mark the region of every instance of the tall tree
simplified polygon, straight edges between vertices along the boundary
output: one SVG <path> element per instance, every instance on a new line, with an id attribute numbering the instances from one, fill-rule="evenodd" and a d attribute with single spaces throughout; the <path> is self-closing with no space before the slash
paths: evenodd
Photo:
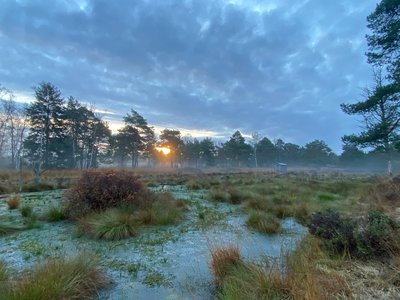
<path id="1" fill-rule="evenodd" d="M 331 149 L 324 141 L 320 140 L 315 140 L 311 142 L 306 144 L 304 148 L 303 157 L 305 161 L 306 162 L 313 165 L 315 165 L 322 166 L 334 161 L 333 160 L 334 154 Z"/>
<path id="2" fill-rule="evenodd" d="M 140 154 L 146 153 L 146 157 L 150 153 L 151 149 L 154 139 L 154 133 L 153 129 L 149 126 L 147 122 L 139 113 L 134 110 L 131 110 L 131 113 L 126 115 L 123 119 L 125 123 L 125 125 L 118 133 L 114 138 L 113 146 L 116 154 L 119 158 L 122 166 L 126 157 L 130 156 L 131 160 L 131 164 L 132 168 L 137 167 Z"/>
<path id="3" fill-rule="evenodd" d="M 263 166 L 264 167 L 269 167 L 272 163 L 276 161 L 277 157 L 277 151 L 273 143 L 267 137 L 263 137 L 257 144 L 259 165 Z"/>
<path id="4" fill-rule="evenodd" d="M 383 84 L 383 79 L 380 73 L 375 74 L 375 85 L 372 89 L 366 88 L 364 91 L 365 100 L 352 104 L 341 104 L 341 108 L 346 114 L 353 115 L 360 115 L 363 117 L 364 129 L 360 134 L 346 135 L 342 138 L 344 142 L 360 146 L 364 148 L 371 147 L 388 152 L 391 148 L 394 141 L 397 140 L 397 131 L 400 125 L 400 94 L 396 90 L 395 84 Z"/>
<path id="5" fill-rule="evenodd" d="M 206 138 L 199 142 L 200 152 L 200 160 L 203 165 L 204 166 L 209 167 L 214 165 L 215 163 L 216 153 L 217 155 L 216 147 L 214 143 L 211 139 L 212 138 Z"/>
<path id="6" fill-rule="evenodd" d="M 64 102 L 59 89 L 50 83 L 42 82 L 35 89 L 35 101 L 26 109 L 26 113 L 30 126 L 30 130 L 28 136 L 25 141 L 25 147 L 27 156 L 33 167 L 36 182 L 40 182 L 40 176 L 43 168 L 50 168 L 58 166 L 58 162 L 61 156 L 59 155 L 65 147 L 63 143 L 64 134 L 63 131 L 63 104 Z"/>
<path id="7" fill-rule="evenodd" d="M 368 49 L 367 55 L 369 63 L 379 67 L 384 67 L 389 79 L 395 82 L 399 82 L 400 68 L 400 0 L 382 0 L 376 7 L 375 11 L 367 17 L 368 27 L 372 34 L 367 35 Z"/>
<path id="8" fill-rule="evenodd" d="M 261 139 L 261 137 L 258 132 L 253 132 L 251 135 L 250 143 L 253 149 L 253 155 L 256 169 L 257 167 L 258 169 L 258 160 L 257 156 L 258 144 Z"/>
<path id="9" fill-rule="evenodd" d="M 365 95 L 365 100 L 354 104 L 341 104 L 342 109 L 345 113 L 353 115 L 361 115 L 364 119 L 364 129 L 360 134 L 344 136 L 343 141 L 347 144 L 351 143 L 356 146 L 367 147 L 372 147 L 377 150 L 389 153 L 396 138 L 400 123 L 400 57 L 400 0 L 382 0 L 376 7 L 375 11 L 370 14 L 367 18 L 367 25 L 371 32 L 367 37 L 368 49 L 367 55 L 369 63 L 374 67 L 375 73 L 375 83 L 373 88 L 366 89 Z"/>
<path id="10" fill-rule="evenodd" d="M 224 158 L 228 166 L 237 167 L 248 166 L 250 158 L 252 154 L 252 149 L 250 145 L 246 143 L 244 138 L 240 132 L 241 131 L 236 131 L 227 142 L 222 145 L 222 150 L 220 153 Z"/>
<path id="11" fill-rule="evenodd" d="M 164 129 L 161 133 L 160 136 L 161 142 L 161 146 L 166 147 L 168 147 L 171 151 L 169 155 L 170 159 L 171 167 L 177 166 L 181 159 L 183 142 L 181 136 L 181 134 L 179 130 Z"/>

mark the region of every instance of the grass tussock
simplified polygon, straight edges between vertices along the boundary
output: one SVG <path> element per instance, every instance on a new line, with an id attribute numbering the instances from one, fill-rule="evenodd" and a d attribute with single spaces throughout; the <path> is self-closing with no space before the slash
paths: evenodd
<path id="1" fill-rule="evenodd" d="M 28 218 L 32 216 L 33 214 L 33 209 L 32 207 L 28 205 L 25 205 L 20 208 L 21 216 L 25 218 Z"/>
<path id="2" fill-rule="evenodd" d="M 154 225 L 162 225 L 175 224 L 181 220 L 183 212 L 186 208 L 181 201 L 175 200 L 171 193 L 166 192 L 162 193 L 158 193 L 146 192 L 141 195 L 134 204 L 118 208 L 111 208 L 105 211 L 90 214 L 81 218 L 78 222 L 79 232 L 91 238 L 109 240 L 119 240 L 131 237 L 137 235 L 138 230 L 141 226 Z"/>
<path id="3" fill-rule="evenodd" d="M 93 238 L 97 239 L 112 240 L 119 240 L 134 236 L 137 234 L 137 223 L 133 215 L 128 212 L 117 209 L 110 209 L 103 212 L 93 214 L 85 217 L 78 222 L 79 229 L 86 235 Z"/>
<path id="4" fill-rule="evenodd" d="M 56 207 L 52 206 L 44 213 L 43 218 L 45 220 L 49 222 L 57 222 L 66 219 L 66 217 L 64 211 Z"/>
<path id="5" fill-rule="evenodd" d="M 280 270 L 275 266 L 244 262 L 235 265 L 227 270 L 223 277 L 218 281 L 218 299 L 282 299 L 311 299 L 309 300 L 348 298 L 350 294 L 348 286 L 344 278 L 336 272 L 332 270 L 328 271 L 322 267 L 324 259 L 326 258 L 320 249 L 318 240 L 314 238 L 306 238 L 293 253 L 286 255 L 286 270 Z"/>
<path id="6" fill-rule="evenodd" d="M 96 265 L 96 261 L 90 256 L 86 255 L 82 255 L 69 260 L 61 259 L 57 259 L 51 260 L 41 265 L 36 266 L 29 275 L 24 275 L 13 282 L 3 295 L 3 299 L 16 300 L 39 300 L 76 299 L 91 299 L 99 289 L 106 287 L 108 281 L 102 271 Z"/>
<path id="7" fill-rule="evenodd" d="M 20 196 L 21 195 L 17 194 L 10 197 L 6 200 L 6 203 L 8 207 L 8 209 L 13 210 L 13 209 L 17 209 L 20 205 Z"/>
<path id="8" fill-rule="evenodd" d="M 230 271 L 234 267 L 242 263 L 241 255 L 238 247 L 234 246 L 222 248 L 216 248 L 211 251 L 211 256 L 210 267 L 215 279 L 216 283 L 220 284 Z"/>
<path id="9" fill-rule="evenodd" d="M 251 212 L 246 222 L 247 226 L 263 233 L 270 234 L 278 233 L 281 229 L 279 220 L 275 217 L 273 215 L 262 212 L 254 211 L 252 212 Z"/>

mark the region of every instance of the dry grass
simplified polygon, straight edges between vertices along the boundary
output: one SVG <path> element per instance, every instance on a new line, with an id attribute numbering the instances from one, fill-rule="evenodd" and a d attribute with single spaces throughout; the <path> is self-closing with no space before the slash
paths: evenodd
<path id="1" fill-rule="evenodd" d="M 108 209 L 106 211 L 89 215 L 79 220 L 78 225 L 80 229 L 84 234 L 88 236 L 96 239 L 113 240 L 119 240 L 134 236 L 137 234 L 137 223 L 133 215 L 128 212 L 117 209 Z"/>
<path id="2" fill-rule="evenodd" d="M 348 299 L 351 295 L 349 287 L 345 278 L 330 265 L 332 261 L 328 259 L 320 249 L 318 241 L 314 238 L 308 237 L 302 242 L 294 252 L 286 256 L 286 266 L 285 270 L 280 270 L 275 266 L 268 266 L 258 265 L 254 263 L 242 262 L 239 264 L 230 264 L 231 267 L 224 270 L 223 276 L 218 277 L 215 273 L 220 290 L 218 296 L 219 299 L 297 299 L 319 300 L 322 299 Z"/>
<path id="3" fill-rule="evenodd" d="M 214 276 L 215 280 L 217 284 L 221 283 L 222 281 L 228 273 L 230 269 L 241 264 L 242 260 L 240 252 L 238 246 L 229 246 L 231 247 L 220 248 L 216 248 L 211 251 L 211 256 L 210 267 Z"/>
<path id="4" fill-rule="evenodd" d="M 7 205 L 10 210 L 17 209 L 19 207 L 20 203 L 20 196 L 21 195 L 17 194 L 10 197 L 6 200 Z"/>
<path id="5" fill-rule="evenodd" d="M 252 211 L 254 212 L 251 212 L 246 222 L 246 225 L 263 233 L 270 234 L 278 233 L 280 230 L 280 222 L 272 215 L 262 212 L 256 211 Z"/>
<path id="6" fill-rule="evenodd" d="M 34 268 L 32 272 L 28 275 L 24 275 L 13 282 L 8 291 L 3 294 L 4 299 L 13 300 L 36 300 L 91 299 L 98 290 L 105 287 L 108 283 L 108 281 L 100 269 L 97 268 L 97 263 L 91 256 L 85 255 L 81 255 L 69 260 L 59 259 L 51 260 Z"/>

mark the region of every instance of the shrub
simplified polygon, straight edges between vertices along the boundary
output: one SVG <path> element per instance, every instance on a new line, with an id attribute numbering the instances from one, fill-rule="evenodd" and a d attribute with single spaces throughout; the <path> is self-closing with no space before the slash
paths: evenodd
<path id="1" fill-rule="evenodd" d="M 98 290 L 106 286 L 108 282 L 104 274 L 96 267 L 97 263 L 91 256 L 86 255 L 82 255 L 69 260 L 59 259 L 50 261 L 36 267 L 31 274 L 24 277 L 16 281 L 6 298 L 10 300 L 17 300 L 67 299 L 91 299 Z"/>
<path id="2" fill-rule="evenodd" d="M 231 246 L 230 247 L 213 249 L 211 252 L 211 258 L 210 267 L 214 276 L 216 283 L 220 284 L 226 275 L 228 274 L 229 270 L 238 265 L 242 262 L 241 254 L 237 246 Z"/>
<path id="3" fill-rule="evenodd" d="M 46 221 L 53 222 L 55 222 L 60 221 L 65 219 L 65 215 L 63 211 L 53 206 L 54 207 L 50 207 L 50 209 L 46 212 L 45 213 L 43 217 Z"/>
<path id="4" fill-rule="evenodd" d="M 388 256 L 400 250 L 400 235 L 396 223 L 383 213 L 378 211 L 369 211 L 367 216 L 357 218 L 353 220 L 349 218 L 342 218 L 337 212 L 329 211 L 324 213 L 317 213 L 313 215 L 309 229 L 310 233 L 320 238 L 328 249 L 335 253 L 342 254 L 348 254 L 352 256 L 366 258 Z"/>
<path id="5" fill-rule="evenodd" d="M 333 252 L 341 254 L 345 253 L 350 254 L 354 252 L 356 248 L 356 242 L 353 231 L 355 224 L 354 222 L 348 219 L 342 219 L 339 213 L 331 210 L 324 212 L 318 212 L 313 215 L 310 222 L 309 227 L 309 232 L 323 240 L 325 245 Z"/>
<path id="6" fill-rule="evenodd" d="M 144 192 L 145 188 L 141 181 L 135 176 L 125 171 L 117 171 L 107 170 L 105 171 L 92 170 L 83 172 L 82 176 L 73 187 L 64 194 L 64 204 L 67 215 L 74 218 L 93 212 L 97 212 L 104 211 L 105 209 L 134 203 L 137 199 L 139 194 Z"/>
<path id="7" fill-rule="evenodd" d="M 83 233 L 90 237 L 98 239 L 111 240 L 119 240 L 127 238 L 136 235 L 136 229 L 137 225 L 133 215 L 128 212 L 117 209 L 109 209 L 103 212 L 93 214 L 85 217 L 79 221 L 79 226 Z"/>
<path id="8" fill-rule="evenodd" d="M 358 255 L 364 257 L 370 257 L 374 256 L 376 257 L 388 255 L 399 251 L 400 239 L 398 229 L 396 223 L 386 215 L 381 212 L 372 210 L 368 212 L 368 216 L 361 221 L 356 234 L 357 247 Z"/>
<path id="9" fill-rule="evenodd" d="M 17 195 L 12 196 L 6 200 L 7 205 L 10 210 L 17 209 L 19 207 L 20 203 L 20 197 L 17 193 Z"/>
<path id="10" fill-rule="evenodd" d="M 266 213 L 260 212 L 251 212 L 246 222 L 246 225 L 259 231 L 263 233 L 271 234 L 273 233 L 277 233 L 280 229 L 280 222 L 273 216 Z"/>

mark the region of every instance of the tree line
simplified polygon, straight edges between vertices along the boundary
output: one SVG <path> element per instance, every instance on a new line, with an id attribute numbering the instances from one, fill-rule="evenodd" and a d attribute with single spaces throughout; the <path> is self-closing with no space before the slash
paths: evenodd
<path id="1" fill-rule="evenodd" d="M 34 89 L 35 99 L 30 105 L 20 106 L 14 101 L 12 93 L 3 87 L 0 124 L 0 146 L 1 156 L 8 159 L 8 166 L 18 168 L 23 165 L 31 167 L 38 181 L 43 170 L 58 168 L 73 169 L 81 169 L 96 168 L 101 164 L 105 166 L 139 167 L 139 163 L 143 166 L 167 165 L 173 167 L 193 167 L 197 168 L 208 167 L 273 167 L 275 163 L 282 162 L 294 166 L 307 166 L 311 167 L 328 166 L 356 166 L 376 156 L 363 152 L 353 145 L 345 145 L 343 153 L 338 157 L 323 140 L 315 140 L 303 146 L 284 142 L 281 138 L 274 141 L 254 133 L 247 140 L 240 131 L 235 131 L 227 141 L 218 143 L 209 138 L 199 139 L 183 136 L 179 130 L 165 128 L 157 137 L 153 127 L 149 125 L 146 119 L 133 109 L 123 117 L 124 126 L 115 133 L 111 132 L 109 126 L 96 111 L 94 107 L 83 104 L 73 97 L 63 98 L 60 90 L 51 83 L 43 82 Z M 157 150 L 157 147 L 166 147 L 171 152 L 166 155 Z"/>

